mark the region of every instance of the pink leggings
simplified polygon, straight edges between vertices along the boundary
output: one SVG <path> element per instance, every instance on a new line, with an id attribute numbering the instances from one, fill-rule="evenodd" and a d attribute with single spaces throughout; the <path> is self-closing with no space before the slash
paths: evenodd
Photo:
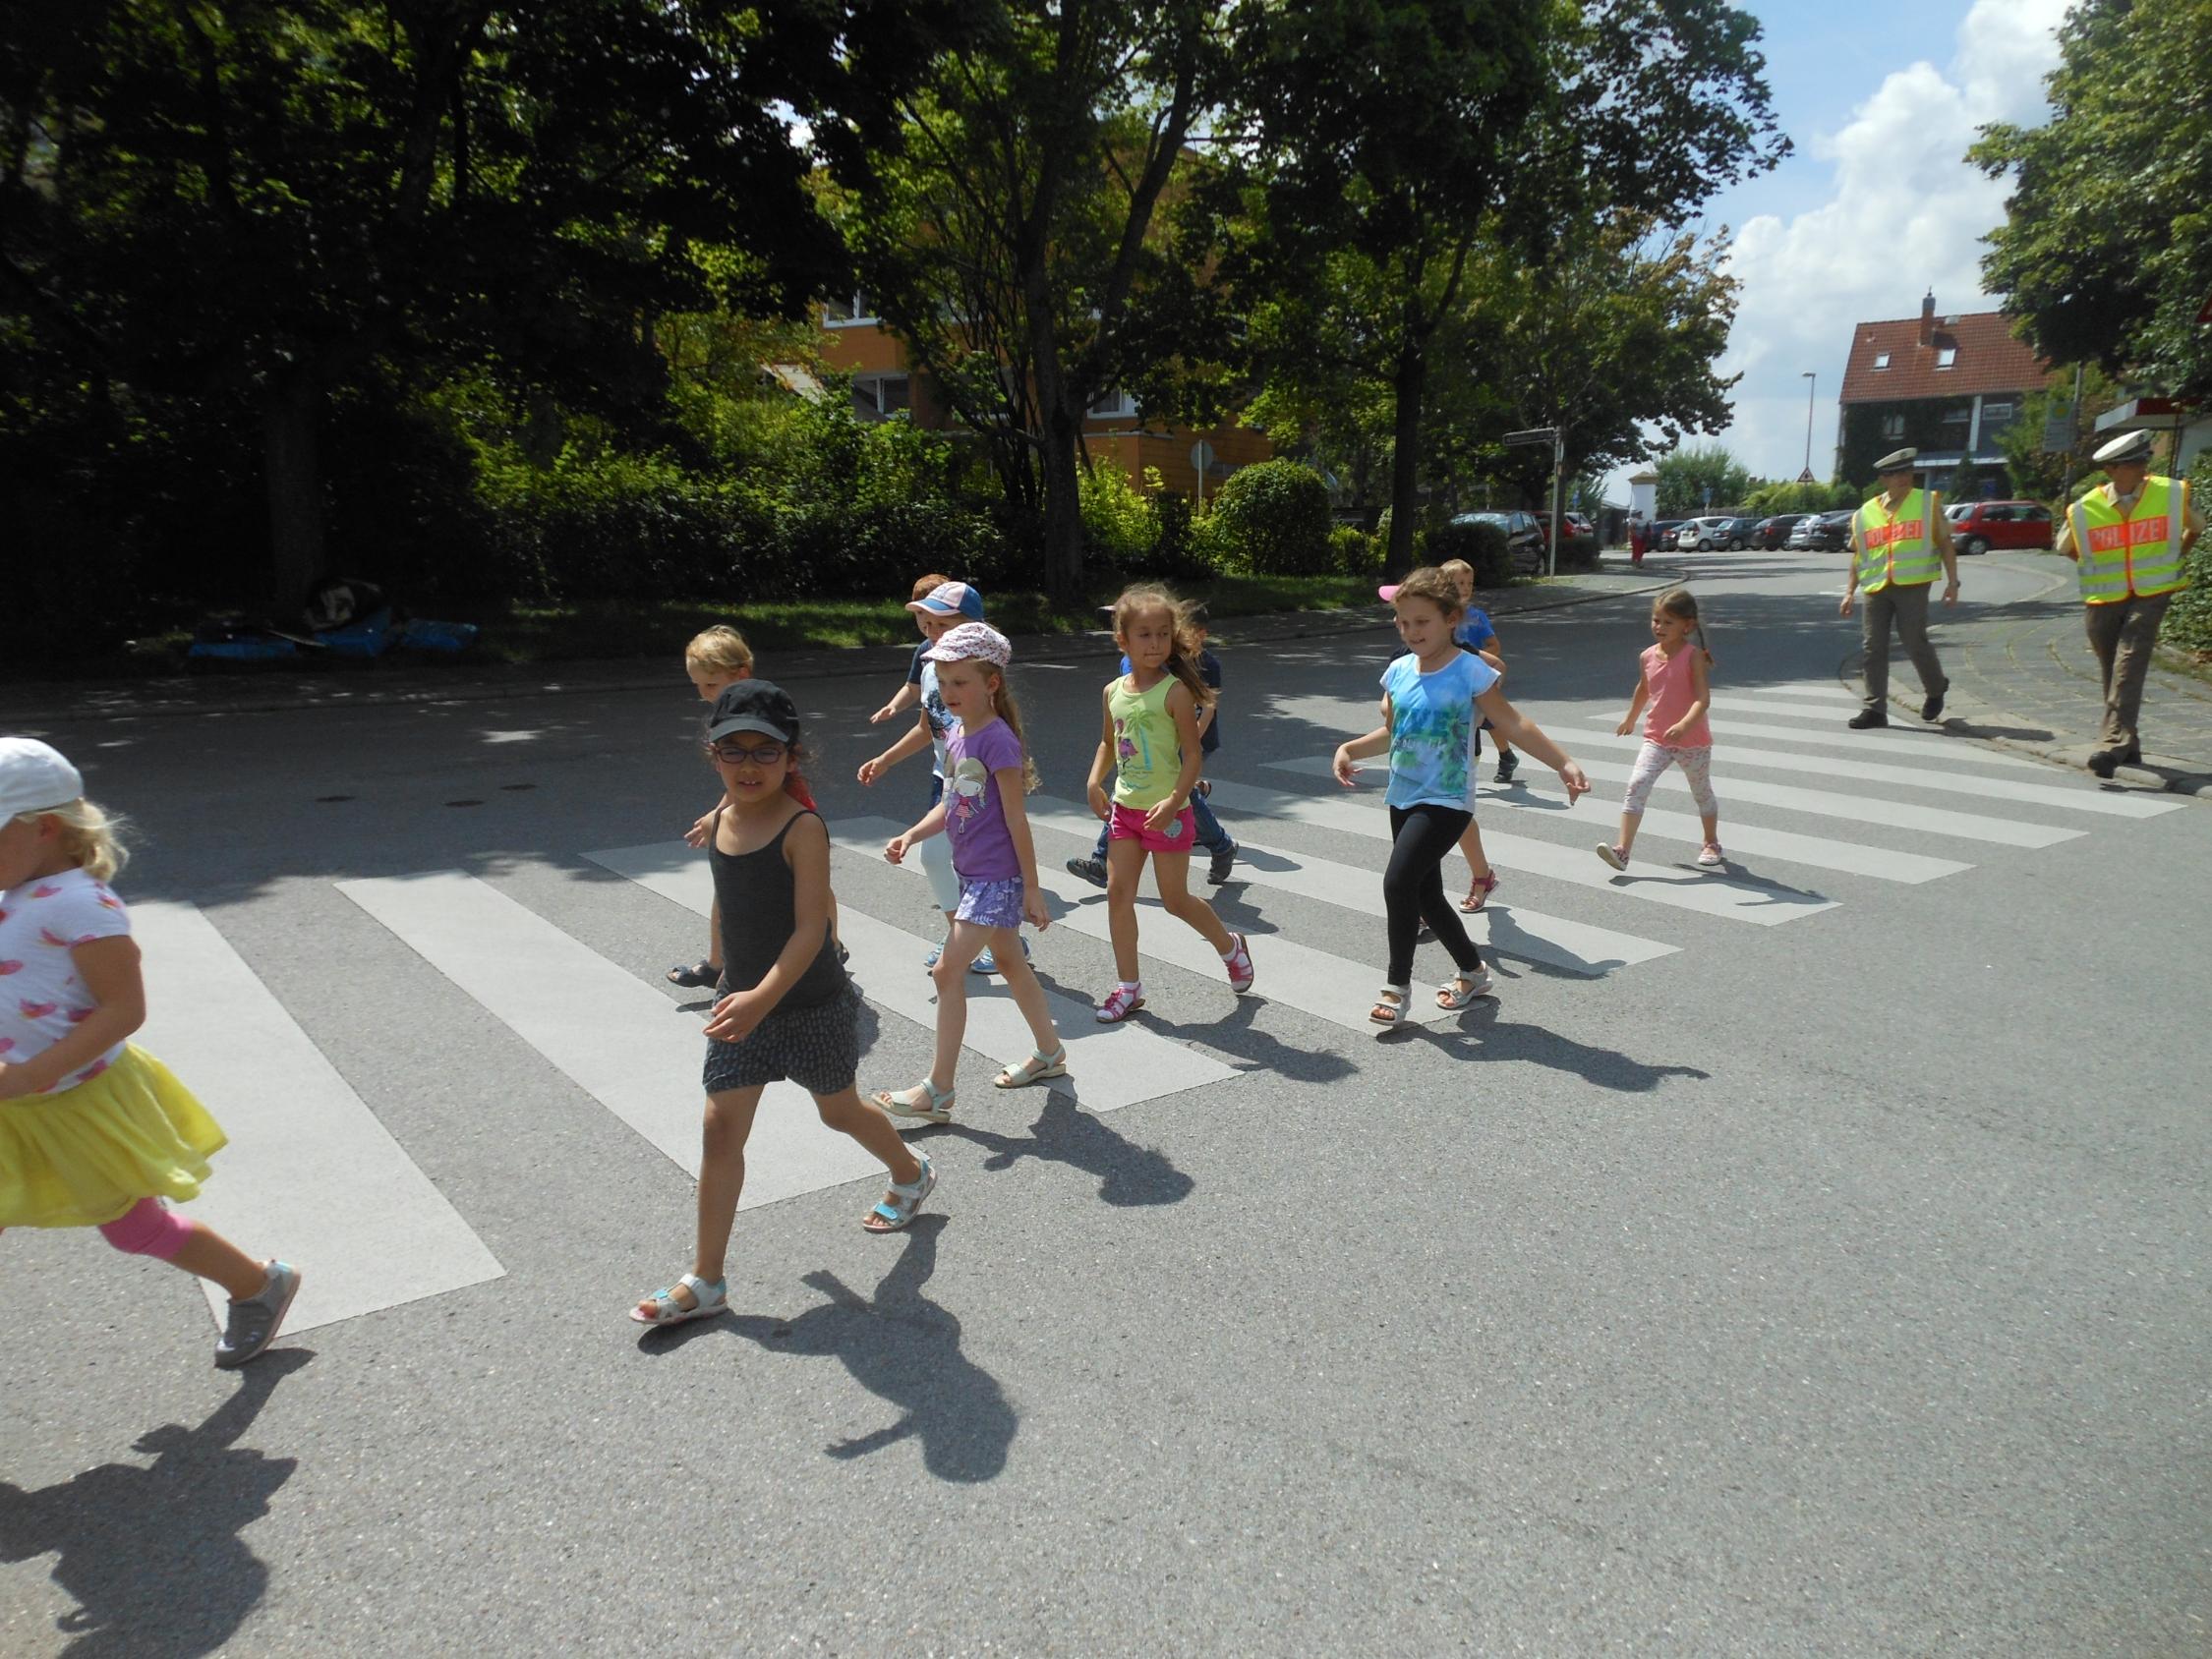
<path id="1" fill-rule="evenodd" d="M 172 1262 L 194 1232 L 194 1223 L 165 1206 L 158 1198 L 149 1197 L 143 1199 L 118 1219 L 97 1229 L 113 1247 L 126 1253 L 146 1255 Z"/>
<path id="2" fill-rule="evenodd" d="M 1622 811 L 1632 815 L 1641 815 L 1658 780 L 1671 762 L 1680 765 L 1700 813 L 1717 816 L 1718 804 L 1710 784 L 1711 745 L 1689 746 L 1663 746 L 1647 738 L 1635 761 Z"/>

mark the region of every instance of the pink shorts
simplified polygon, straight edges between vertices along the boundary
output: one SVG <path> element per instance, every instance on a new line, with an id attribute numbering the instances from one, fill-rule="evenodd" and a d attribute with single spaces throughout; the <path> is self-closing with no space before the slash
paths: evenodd
<path id="1" fill-rule="evenodd" d="M 1194 846 L 1194 817 L 1188 805 L 1159 830 L 1145 829 L 1145 821 L 1150 809 L 1117 805 L 1113 806 L 1109 836 L 1110 840 L 1135 840 L 1145 852 L 1191 855 Z"/>

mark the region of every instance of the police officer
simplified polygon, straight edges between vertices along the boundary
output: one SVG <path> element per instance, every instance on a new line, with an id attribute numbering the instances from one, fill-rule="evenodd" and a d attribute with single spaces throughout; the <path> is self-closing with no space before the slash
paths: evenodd
<path id="1" fill-rule="evenodd" d="M 2056 550 L 2076 561 L 2087 636 L 2100 666 L 2105 697 L 2099 747 L 2088 756 L 2087 767 L 2100 777 L 2110 778 L 2119 765 L 2140 763 L 2136 725 L 2144 683 L 2163 616 L 2174 593 L 2184 585 L 2183 559 L 2204 530 L 2204 519 L 2192 500 L 2189 482 L 2148 474 L 2155 440 L 2150 432 L 2137 430 L 2117 438 L 2094 451 L 2094 461 L 2108 472 L 2111 482 L 2087 492 L 2070 506 L 2055 540 Z"/>
<path id="2" fill-rule="evenodd" d="M 1852 517 L 1848 546 L 1852 557 L 1839 614 L 1849 617 L 1862 587 L 1866 595 L 1863 622 L 1865 698 L 1863 709 L 1846 723 L 1855 729 L 1886 726 L 1891 631 L 1892 627 L 1919 674 L 1926 694 L 1920 717 L 1931 722 L 1941 715 L 1949 683 L 1927 634 L 1929 591 L 1939 571 L 1946 577 L 1943 602 L 1955 605 L 1959 587 L 1954 550 L 1939 493 L 1912 486 L 1917 449 L 1907 446 L 1876 462 L 1882 493 L 1866 501 Z"/>

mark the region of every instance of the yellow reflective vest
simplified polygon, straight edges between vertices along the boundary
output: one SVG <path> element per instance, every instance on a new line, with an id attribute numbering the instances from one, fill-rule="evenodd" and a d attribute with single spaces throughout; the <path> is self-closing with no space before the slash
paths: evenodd
<path id="1" fill-rule="evenodd" d="M 1914 488 L 1903 497 L 1892 514 L 1880 494 L 1864 503 L 1852 519 L 1853 538 L 1858 547 L 1858 577 L 1860 589 L 1871 595 L 1891 586 L 1914 586 L 1932 583 L 1943 567 L 1935 539 L 1934 521 L 1942 509 L 1940 493 Z"/>
<path id="2" fill-rule="evenodd" d="M 2125 512 L 2115 503 L 2109 484 L 2087 493 L 2068 510 L 2082 600 L 2091 606 L 2171 593 L 2183 586 L 2183 555 L 2189 511 L 2189 483 L 2152 475 L 2147 478 L 2131 511 Z"/>

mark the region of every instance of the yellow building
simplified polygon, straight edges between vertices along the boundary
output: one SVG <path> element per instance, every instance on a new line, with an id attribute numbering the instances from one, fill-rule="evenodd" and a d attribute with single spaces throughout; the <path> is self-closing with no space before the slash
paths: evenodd
<path id="1" fill-rule="evenodd" d="M 1164 488 L 1195 499 L 1202 492 L 1192 455 L 1201 438 L 1212 452 L 1202 491 L 1209 499 L 1235 470 L 1272 457 L 1272 447 L 1262 433 L 1239 427 L 1220 427 L 1202 431 L 1144 422 L 1132 398 L 1116 390 L 1092 406 L 1084 423 L 1083 443 L 1094 462 L 1118 467 L 1139 488 L 1148 470 L 1158 473 Z M 864 294 L 848 302 L 829 304 L 821 314 L 821 356 L 829 371 L 852 373 L 855 407 L 864 419 L 882 419 L 904 411 L 918 428 L 947 430 L 957 424 L 949 410 L 933 397 L 926 377 L 910 370 L 903 343 L 873 315 Z"/>

